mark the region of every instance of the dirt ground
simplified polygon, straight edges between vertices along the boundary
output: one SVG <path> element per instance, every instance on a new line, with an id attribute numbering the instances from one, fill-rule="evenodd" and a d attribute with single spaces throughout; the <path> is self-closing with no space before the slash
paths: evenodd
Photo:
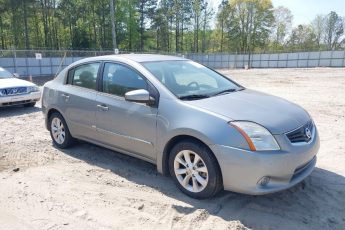
<path id="1" fill-rule="evenodd" d="M 154 165 L 83 142 L 67 150 L 62 151 L 53 147 L 48 131 L 44 127 L 43 116 L 39 105 L 33 108 L 0 108 L 0 229 L 248 229 L 345 229 L 345 69 L 324 69 L 289 69 L 229 70 L 221 71 L 246 87 L 262 91 L 288 99 L 306 108 L 315 121 L 320 133 L 321 145 L 316 169 L 303 183 L 286 191 L 263 196 L 249 196 L 224 191 L 214 198 L 200 201 L 192 199 L 182 194 L 175 186 L 170 178 L 158 174 Z"/>

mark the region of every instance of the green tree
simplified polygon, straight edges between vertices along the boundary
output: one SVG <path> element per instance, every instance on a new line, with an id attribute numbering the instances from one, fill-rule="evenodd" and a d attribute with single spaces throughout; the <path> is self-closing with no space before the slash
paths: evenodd
<path id="1" fill-rule="evenodd" d="M 144 46 L 145 34 L 144 36 L 145 28 L 145 23 L 146 23 L 151 20 L 152 20 L 156 6 L 156 0 L 139 0 L 138 3 L 138 10 L 140 17 L 139 21 L 140 35 L 140 51 L 142 51 L 144 50 Z"/>
<path id="2" fill-rule="evenodd" d="M 328 49 L 335 50 L 335 49 L 340 47 L 345 41 L 344 34 L 344 21 L 336 12 L 332 11 L 327 16 L 325 20 L 325 35 L 324 39 L 326 44 L 327 44 Z"/>
<path id="3" fill-rule="evenodd" d="M 325 16 L 321 15 L 317 15 L 314 20 L 313 20 L 311 25 L 313 29 L 314 33 L 316 37 L 316 42 L 318 49 L 320 49 L 322 44 L 322 40 L 324 36 L 325 32 Z"/>
<path id="4" fill-rule="evenodd" d="M 236 24 L 234 29 L 237 33 L 234 33 L 234 38 L 239 39 L 239 51 L 250 54 L 256 47 L 265 45 L 272 29 L 274 21 L 273 8 L 271 0 L 230 0 L 230 5 L 234 11 Z"/>
<path id="5" fill-rule="evenodd" d="M 291 12 L 288 8 L 280 6 L 274 9 L 274 15 L 275 21 L 271 36 L 272 36 L 274 47 L 276 51 L 278 48 L 282 48 L 285 44 L 287 40 L 288 35 L 291 33 L 293 16 Z"/>
<path id="6" fill-rule="evenodd" d="M 290 48 L 290 50 L 294 51 L 309 50 L 313 50 L 316 45 L 316 37 L 312 28 L 311 25 L 298 25 L 298 27 L 293 29 L 291 36 L 288 43 Z"/>
<path id="7" fill-rule="evenodd" d="M 231 16 L 230 7 L 228 0 L 223 0 L 219 6 L 218 7 L 218 12 L 216 16 L 217 23 L 216 26 L 215 34 L 216 40 L 219 40 L 219 45 L 220 43 L 219 50 L 221 52 L 225 51 L 224 50 L 224 45 L 226 37 L 227 25 L 227 23 Z M 218 50 L 218 48 L 215 49 Z"/>

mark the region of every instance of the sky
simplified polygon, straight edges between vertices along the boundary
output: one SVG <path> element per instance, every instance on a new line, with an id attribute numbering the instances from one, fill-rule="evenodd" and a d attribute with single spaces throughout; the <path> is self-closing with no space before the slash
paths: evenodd
<path id="1" fill-rule="evenodd" d="M 335 11 L 339 16 L 345 17 L 345 0 L 272 0 L 273 6 L 275 7 L 282 6 L 286 7 L 290 9 L 294 17 L 293 26 L 296 26 L 300 24 L 308 24 L 314 19 L 316 15 L 320 14 L 325 15 L 331 11 Z M 218 9 L 218 5 L 220 4 L 221 0 L 209 0 L 215 11 Z"/>

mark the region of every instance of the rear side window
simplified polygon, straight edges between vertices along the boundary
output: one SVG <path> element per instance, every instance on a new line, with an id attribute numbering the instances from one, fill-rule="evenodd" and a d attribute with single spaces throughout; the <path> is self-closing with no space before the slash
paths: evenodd
<path id="1" fill-rule="evenodd" d="M 100 63 L 90 63 L 82 65 L 81 65 L 75 68 L 69 72 L 68 77 L 68 82 L 69 84 L 78 86 L 90 89 L 96 90 L 97 86 L 97 76 L 100 65 Z"/>
<path id="2" fill-rule="evenodd" d="M 147 89 L 147 83 L 137 72 L 132 69 L 120 64 L 112 63 L 107 63 L 104 65 L 103 78 L 103 92 L 123 97 L 126 93 L 133 90 L 142 89 Z"/>

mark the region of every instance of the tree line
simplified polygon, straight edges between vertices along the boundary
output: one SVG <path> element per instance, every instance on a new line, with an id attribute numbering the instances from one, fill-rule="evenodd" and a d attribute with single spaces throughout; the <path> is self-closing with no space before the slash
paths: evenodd
<path id="1" fill-rule="evenodd" d="M 326 15 L 319 15 L 310 23 L 293 27 L 293 16 L 290 10 L 284 7 L 273 7 L 271 0 L 223 0 L 217 9 L 213 9 L 207 0 L 72 0 L 0 0 L 0 49 L 50 49 L 54 50 L 69 49 L 78 50 L 82 49 L 105 50 L 113 49 L 114 44 L 121 50 L 135 52 L 174 52 L 178 53 L 193 52 L 234 52 L 243 53 L 276 51 L 313 50 L 341 50 L 345 47 L 344 18 L 333 11 Z M 112 21 L 115 21 L 116 42 L 113 44 Z M 114 15 L 110 13 L 112 4 Z"/>

